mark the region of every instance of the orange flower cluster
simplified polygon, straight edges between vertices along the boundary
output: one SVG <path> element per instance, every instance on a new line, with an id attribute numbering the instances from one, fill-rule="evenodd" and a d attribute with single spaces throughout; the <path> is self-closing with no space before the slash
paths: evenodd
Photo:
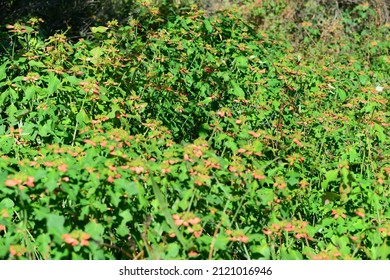
<path id="1" fill-rule="evenodd" d="M 198 255 L 199 257 L 199 253 L 196 251 L 191 251 L 188 253 L 188 257 L 193 258 L 197 257 Z"/>
<path id="2" fill-rule="evenodd" d="M 185 212 L 187 213 L 179 214 L 173 214 L 172 216 L 175 222 L 175 225 L 179 227 L 179 226 L 184 225 L 182 226 L 186 227 L 188 232 L 193 234 L 195 238 L 199 238 L 203 230 L 203 229 L 200 224 L 201 220 L 200 218 L 195 216 L 194 214 L 190 212 Z"/>
<path id="3" fill-rule="evenodd" d="M 129 169 L 135 172 L 137 173 L 135 174 L 140 174 L 144 172 L 145 170 L 143 166 L 132 166 L 134 167 L 130 167 Z"/>
<path id="4" fill-rule="evenodd" d="M 98 82 L 92 80 L 90 81 L 83 81 L 79 83 L 79 84 L 84 91 L 88 93 L 91 93 L 97 95 L 99 94 L 100 86 L 99 88 Z M 98 98 L 97 98 L 95 99 L 100 99 Z"/>
<path id="5" fill-rule="evenodd" d="M 242 158 L 238 156 L 232 156 L 231 160 L 232 160 L 231 164 L 229 165 L 228 170 L 233 173 L 235 177 L 243 176 L 243 175 L 245 171 L 245 164 L 243 158 Z"/>
<path id="6" fill-rule="evenodd" d="M 285 182 L 283 177 L 276 177 L 275 180 L 274 185 L 273 183 L 274 187 L 276 187 L 281 190 L 285 189 L 287 186 L 286 182 Z"/>
<path id="7" fill-rule="evenodd" d="M 355 212 L 356 215 L 362 218 L 366 217 L 365 216 L 365 210 L 362 208 L 358 208 Z"/>
<path id="8" fill-rule="evenodd" d="M 256 179 L 258 180 L 262 180 L 266 179 L 266 177 L 263 172 L 262 170 L 255 170 L 252 172 L 252 176 Z"/>
<path id="9" fill-rule="evenodd" d="M 222 108 L 222 109 L 216 112 L 216 116 L 217 115 L 222 118 L 226 117 L 225 116 L 229 117 L 233 116 L 232 115 L 229 109 L 227 108 Z"/>
<path id="10" fill-rule="evenodd" d="M 198 186 L 203 186 L 201 185 L 207 184 L 208 181 L 211 177 L 207 175 L 203 174 L 199 174 L 195 176 L 194 180 L 194 184 Z"/>
<path id="11" fill-rule="evenodd" d="M 229 234 L 229 240 L 235 242 L 240 242 L 247 243 L 249 240 L 248 236 L 245 235 L 242 230 L 225 230 L 225 232 L 228 236 Z"/>
<path id="12" fill-rule="evenodd" d="M 340 217 L 344 219 L 346 218 L 346 215 L 344 213 L 344 209 L 340 208 L 338 209 L 332 209 L 332 212 L 331 212 L 335 219 L 338 219 Z"/>
<path id="13" fill-rule="evenodd" d="M 22 25 L 18 23 L 17 23 L 13 25 L 7 25 L 6 28 L 9 29 L 9 32 L 16 33 L 26 33 L 28 32 L 27 27 Z"/>
<path id="14" fill-rule="evenodd" d="M 249 134 L 255 138 L 261 137 L 260 136 L 260 134 L 256 132 L 252 131 L 250 131 Z"/>
<path id="15" fill-rule="evenodd" d="M 11 187 L 18 186 L 22 191 L 26 186 L 30 187 L 34 187 L 34 177 L 32 176 L 27 176 L 28 177 L 26 178 L 17 178 L 7 179 L 4 184 L 8 187 Z M 22 177 L 26 177 L 26 176 L 20 176 Z"/>
<path id="16" fill-rule="evenodd" d="M 289 163 L 291 166 L 297 161 L 299 161 L 301 164 L 304 160 L 304 157 L 301 155 L 297 153 L 294 153 L 294 154 L 287 156 L 286 159 Z"/>
<path id="17" fill-rule="evenodd" d="M 206 168 L 210 168 L 210 167 L 215 169 L 219 169 L 221 168 L 219 162 L 218 164 L 218 160 L 214 158 L 209 158 L 206 160 L 204 160 L 204 165 L 205 163 Z"/>
<path id="18" fill-rule="evenodd" d="M 378 228 L 378 231 L 384 236 L 390 236 L 390 224 L 382 224 L 381 227 Z"/>
<path id="19" fill-rule="evenodd" d="M 263 154 L 261 152 L 255 151 L 254 147 L 252 147 L 248 145 L 247 145 L 243 148 L 239 148 L 237 151 L 237 153 L 242 154 L 246 154 L 248 156 L 252 156 L 250 155 L 254 154 L 258 156 L 262 156 Z"/>
<path id="20" fill-rule="evenodd" d="M 112 183 L 117 179 L 121 178 L 121 174 L 117 173 L 117 167 L 112 165 L 111 164 L 108 168 L 107 174 L 108 176 L 107 181 L 110 183 Z M 126 169 L 130 167 L 128 166 L 121 166 L 122 169 Z"/>
<path id="21" fill-rule="evenodd" d="M 314 260 L 337 260 L 339 256 L 340 257 L 341 257 L 341 253 L 338 250 L 334 249 L 333 250 L 327 251 L 322 251 L 319 253 L 315 255 L 309 256 Z"/>
<path id="22" fill-rule="evenodd" d="M 207 141 L 200 139 L 196 139 L 198 140 L 195 140 L 194 144 L 186 145 L 188 146 L 184 147 L 184 154 L 183 156 L 184 160 L 188 161 L 193 162 L 192 157 L 193 156 L 197 157 L 198 158 L 202 157 L 207 149 L 208 149 L 208 145 Z"/>
<path id="23" fill-rule="evenodd" d="M 296 144 L 300 147 L 303 147 L 304 146 L 301 141 L 300 142 L 297 138 L 293 138 L 292 142 Z"/>
<path id="24" fill-rule="evenodd" d="M 9 218 L 9 214 L 7 210 L 8 209 L 3 208 L 5 209 L 2 209 L 0 213 L 1 213 L 0 216 L 3 218 Z"/>
<path id="25" fill-rule="evenodd" d="M 30 82 L 34 82 L 39 80 L 40 79 L 40 75 L 36 73 L 28 73 L 27 76 L 23 77 L 23 81 Z"/>
<path id="26" fill-rule="evenodd" d="M 66 153 L 72 156 L 73 157 L 78 157 L 85 156 L 86 154 L 82 147 L 76 146 L 61 146 L 61 147 L 57 144 L 50 144 L 52 145 L 48 145 L 48 148 L 56 154 L 62 154 Z M 45 162 L 45 166 L 57 166 L 63 162 L 61 160 L 57 160 L 59 161 L 55 161 L 59 164 L 58 165 L 50 164 L 50 162 Z M 35 162 L 31 162 L 30 165 L 33 166 L 39 167 L 40 165 L 39 163 Z"/>
<path id="27" fill-rule="evenodd" d="M 181 161 L 178 159 L 170 159 L 168 160 L 164 160 L 161 166 L 161 170 L 162 174 L 165 174 L 171 172 L 171 168 L 170 166 L 175 164 Z M 155 158 L 154 160 L 150 159 L 153 161 L 155 161 Z"/>
<path id="28" fill-rule="evenodd" d="M 47 161 L 43 162 L 43 165 L 46 167 L 57 167 L 58 171 L 65 173 L 67 170 L 67 165 L 63 162 L 59 160 L 57 160 L 53 162 L 51 161 Z"/>
<path id="29" fill-rule="evenodd" d="M 301 188 L 305 188 L 309 186 L 309 182 L 305 179 L 302 179 L 299 183 L 299 184 Z"/>
<path id="30" fill-rule="evenodd" d="M 312 238 L 308 235 L 308 231 L 307 228 L 308 222 L 299 220 L 288 221 L 284 220 L 276 223 L 273 223 L 268 229 L 264 229 L 263 232 L 267 235 L 273 235 L 280 236 L 282 235 L 282 231 L 292 232 L 293 233 L 295 238 L 299 239 L 303 238 L 308 240 L 312 240 Z"/>
<path id="31" fill-rule="evenodd" d="M 79 244 L 82 246 L 88 246 L 89 244 L 90 235 L 80 230 L 75 230 L 68 234 L 64 234 L 61 236 L 64 241 L 72 246 L 76 246 Z"/>
<path id="32" fill-rule="evenodd" d="M 311 27 L 313 25 L 312 22 L 303 22 L 301 23 L 302 27 Z"/>
<path id="33" fill-rule="evenodd" d="M 11 257 L 12 256 L 16 256 L 20 257 L 21 256 L 25 253 L 26 253 L 26 248 L 25 248 L 21 245 L 10 245 L 9 249 Z"/>

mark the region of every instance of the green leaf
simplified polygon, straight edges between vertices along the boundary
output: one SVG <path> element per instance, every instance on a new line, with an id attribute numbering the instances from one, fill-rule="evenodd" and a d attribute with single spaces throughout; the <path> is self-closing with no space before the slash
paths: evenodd
<path id="1" fill-rule="evenodd" d="M 99 201 L 96 200 L 92 202 L 91 206 L 98 210 L 102 213 L 105 213 L 107 210 L 107 205 Z"/>
<path id="2" fill-rule="evenodd" d="M 171 243 L 169 245 L 168 244 L 167 255 L 169 258 L 170 259 L 177 257 L 177 256 L 179 252 L 180 247 L 179 246 L 177 243 Z"/>
<path id="3" fill-rule="evenodd" d="M 27 102 L 31 100 L 33 98 L 36 91 L 36 87 L 32 86 L 28 87 L 25 91 L 25 94 L 23 99 L 22 102 Z"/>
<path id="4" fill-rule="evenodd" d="M 349 161 L 352 163 L 359 159 L 360 159 L 360 154 L 357 152 L 355 148 L 353 148 L 349 150 Z"/>
<path id="5" fill-rule="evenodd" d="M 269 79 L 267 83 L 267 85 L 269 88 L 273 88 L 280 84 L 281 83 L 280 80 L 276 79 Z"/>
<path id="6" fill-rule="evenodd" d="M 46 207 L 38 207 L 40 208 L 35 208 L 34 210 L 34 214 L 37 220 L 43 220 L 48 216 L 46 215 L 50 214 L 50 209 Z"/>
<path id="7" fill-rule="evenodd" d="M 183 25 L 184 29 L 188 30 L 189 29 L 188 24 L 192 23 L 193 21 L 189 18 L 185 18 L 184 20 L 184 17 L 181 21 L 182 27 Z"/>
<path id="8" fill-rule="evenodd" d="M 347 96 L 345 91 L 344 90 L 339 88 L 337 91 L 340 99 L 342 102 L 345 101 Z"/>
<path id="9" fill-rule="evenodd" d="M 32 67 L 42 68 L 45 67 L 45 64 L 40 61 L 36 61 L 32 60 L 27 63 Z"/>
<path id="10" fill-rule="evenodd" d="M 299 251 L 293 250 L 288 250 L 283 246 L 281 249 L 281 256 L 283 260 L 303 260 L 303 256 L 302 255 Z"/>
<path id="11" fill-rule="evenodd" d="M 226 235 L 219 234 L 215 240 L 215 245 L 214 243 L 215 249 L 222 250 L 226 250 L 227 245 L 229 242 L 229 237 L 225 236 Z"/>
<path id="12" fill-rule="evenodd" d="M 36 239 L 36 244 L 40 253 L 44 255 L 49 255 L 51 239 L 49 234 L 45 233 L 41 233 Z"/>
<path id="13" fill-rule="evenodd" d="M 52 126 L 52 120 L 48 120 L 44 125 L 39 127 L 39 135 L 43 137 L 46 137 L 52 133 L 51 124 Z"/>
<path id="14" fill-rule="evenodd" d="M 116 179 L 114 183 L 117 188 L 118 186 L 120 190 L 121 189 L 125 191 L 128 196 L 133 196 L 138 194 L 138 190 L 137 185 L 133 182 L 123 179 Z"/>
<path id="15" fill-rule="evenodd" d="M 113 206 L 118 207 L 119 204 L 121 200 L 120 193 L 115 192 L 110 189 L 109 190 L 108 188 L 107 193 L 110 197 L 111 199 L 110 201 Z"/>
<path id="16" fill-rule="evenodd" d="M 76 114 L 76 119 L 77 123 L 82 125 L 87 124 L 91 121 L 90 120 L 84 109 L 81 109 L 77 115 Z"/>
<path id="17" fill-rule="evenodd" d="M 337 179 L 339 172 L 339 170 L 337 169 L 333 170 L 331 170 L 326 172 L 325 175 L 325 180 L 321 183 L 321 187 L 324 189 L 326 189 L 330 182 L 335 181 Z"/>
<path id="18" fill-rule="evenodd" d="M 48 94 L 50 95 L 54 93 L 58 88 L 58 87 L 61 83 L 61 81 L 52 73 L 54 72 L 50 72 L 49 74 L 48 87 Z"/>
<path id="19" fill-rule="evenodd" d="M 368 105 L 364 107 L 364 111 L 367 113 L 370 113 L 375 109 L 376 105 L 375 103 L 368 103 Z"/>
<path id="20" fill-rule="evenodd" d="M 206 139 L 209 135 L 209 133 L 211 129 L 209 125 L 207 124 L 202 124 L 199 129 L 199 137 Z"/>
<path id="21" fill-rule="evenodd" d="M 7 61 L 1 65 L 0 68 L 0 81 L 6 78 L 7 76 L 6 71 L 7 65 L 10 63 Z"/>
<path id="22" fill-rule="evenodd" d="M 47 217 L 47 225 L 48 233 L 54 234 L 56 235 L 60 235 L 64 233 L 65 233 L 64 225 L 65 219 L 64 217 L 56 214 L 48 214 Z"/>
<path id="23" fill-rule="evenodd" d="M 108 29 L 108 27 L 103 26 L 100 26 L 96 27 L 91 27 L 92 34 L 93 33 L 105 33 Z"/>
<path id="24" fill-rule="evenodd" d="M 294 171 L 291 171 L 286 174 L 287 179 L 286 182 L 290 184 L 288 185 L 295 186 L 300 180 L 300 174 Z"/>
<path id="25" fill-rule="evenodd" d="M 104 232 L 104 227 L 100 224 L 96 222 L 89 222 L 85 227 L 85 232 L 89 234 L 94 240 L 101 240 Z"/>
<path id="26" fill-rule="evenodd" d="M 273 106 L 275 111 L 278 111 L 280 107 L 280 101 L 278 100 L 273 100 L 272 103 Z"/>
<path id="27" fill-rule="evenodd" d="M 117 233 L 121 236 L 125 236 L 129 234 L 129 229 L 127 225 L 127 223 L 133 220 L 133 217 L 130 211 L 128 210 L 124 210 L 126 211 L 123 211 L 118 215 L 122 217 L 122 219 L 121 223 L 116 230 Z"/>
<path id="28" fill-rule="evenodd" d="M 248 67 L 248 61 L 246 57 L 244 56 L 238 56 L 235 60 L 237 67 L 241 69 L 247 69 Z"/>
<path id="29" fill-rule="evenodd" d="M 261 199 L 261 203 L 264 205 L 268 205 L 269 202 L 273 201 L 274 197 L 274 193 L 272 189 L 269 189 L 263 188 L 258 191 L 259 198 Z"/>
<path id="30" fill-rule="evenodd" d="M 384 132 L 384 128 L 377 123 L 376 122 L 374 126 L 376 134 L 376 135 L 380 141 L 381 142 L 385 142 L 387 138 L 386 134 Z"/>
<path id="31" fill-rule="evenodd" d="M 230 138 L 229 140 L 225 142 L 225 146 L 229 148 L 235 153 L 238 149 L 237 144 L 235 143 L 233 138 L 229 137 Z"/>
<path id="32" fill-rule="evenodd" d="M 116 104 L 116 103 L 111 106 L 111 111 L 107 116 L 111 119 L 116 117 L 116 113 L 119 112 L 121 112 L 121 110 L 118 104 Z"/>
<path id="33" fill-rule="evenodd" d="M 2 92 L 0 96 L 0 106 L 4 106 L 6 102 L 5 102 L 9 95 L 9 91 L 11 90 L 6 90 Z"/>
<path id="34" fill-rule="evenodd" d="M 334 235 L 331 239 L 333 244 L 339 249 L 343 256 L 349 255 L 350 253 L 350 241 L 348 237 L 346 236 L 341 236 L 339 237 Z"/>
<path id="35" fill-rule="evenodd" d="M 90 52 L 91 53 L 93 57 L 92 56 L 91 62 L 95 65 L 99 62 L 100 58 L 103 54 L 103 51 L 101 47 L 97 47 L 93 48 Z"/>
<path id="36" fill-rule="evenodd" d="M 10 209 L 14 207 L 15 206 L 14 202 L 10 199 L 8 198 L 4 198 L 0 203 L 0 209 L 3 208 Z"/>
<path id="37" fill-rule="evenodd" d="M 259 259 L 269 260 L 271 258 L 271 254 L 270 245 L 263 241 L 261 245 L 253 246 L 250 247 L 251 252 L 256 253 L 261 255 L 261 257 Z"/>
<path id="38" fill-rule="evenodd" d="M 205 19 L 204 22 L 205 27 L 209 34 L 210 33 L 212 32 L 212 26 L 209 20 Z"/>
<path id="39" fill-rule="evenodd" d="M 234 95 L 235 95 L 240 98 L 245 99 L 245 92 L 243 90 L 236 82 L 232 81 L 231 80 L 231 84 L 233 87 L 233 91 Z"/>
<path id="40" fill-rule="evenodd" d="M 122 223 L 116 228 L 116 233 L 121 236 L 123 237 L 124 236 L 128 236 L 130 232 L 128 226 L 127 228 L 126 224 Z"/>
<path id="41" fill-rule="evenodd" d="M 223 72 L 218 72 L 217 76 L 220 77 L 222 77 L 225 82 L 229 81 L 230 79 L 229 72 L 225 71 Z"/>
<path id="42" fill-rule="evenodd" d="M 45 187 L 51 192 L 55 190 L 58 186 L 57 184 L 58 180 L 58 174 L 53 172 L 52 172 L 48 174 L 47 177 L 48 178 L 46 184 L 45 182 Z"/>
<path id="43" fill-rule="evenodd" d="M 66 76 L 65 79 L 69 81 L 72 85 L 76 85 L 78 86 L 81 80 L 74 76 Z"/>
<path id="44" fill-rule="evenodd" d="M 118 215 L 122 217 L 122 222 L 126 223 L 133 220 L 133 216 L 129 210 L 125 210 L 123 211 Z"/>
<path id="45" fill-rule="evenodd" d="M 9 116 L 13 117 L 18 110 L 16 106 L 12 103 L 6 110 L 6 112 Z"/>
<path id="46" fill-rule="evenodd" d="M 359 75 L 359 80 L 362 86 L 366 85 L 369 80 L 369 77 L 364 75 Z"/>

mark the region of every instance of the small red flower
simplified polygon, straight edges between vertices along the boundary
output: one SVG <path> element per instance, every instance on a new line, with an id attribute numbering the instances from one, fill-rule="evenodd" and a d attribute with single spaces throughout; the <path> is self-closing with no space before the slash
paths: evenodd
<path id="1" fill-rule="evenodd" d="M 238 240 L 244 243 L 246 243 L 250 240 L 249 239 L 246 235 L 241 235 L 243 236 L 238 237 Z"/>
<path id="2" fill-rule="evenodd" d="M 188 254 L 189 257 L 195 257 L 199 256 L 199 253 L 195 251 L 190 251 Z"/>
<path id="3" fill-rule="evenodd" d="M 21 180 L 17 179 L 8 179 L 10 180 L 6 180 L 5 183 L 6 186 L 11 187 L 18 185 L 22 182 Z"/>
<path id="4" fill-rule="evenodd" d="M 263 233 L 267 235 L 271 235 L 272 233 L 272 231 L 268 229 L 263 229 Z"/>
<path id="5" fill-rule="evenodd" d="M 97 144 L 93 141 L 88 139 L 85 139 L 84 142 L 85 143 L 95 147 L 96 145 Z"/>
<path id="6" fill-rule="evenodd" d="M 362 218 L 366 217 L 365 216 L 365 213 L 363 211 L 357 210 L 355 212 L 356 215 Z"/>
<path id="7" fill-rule="evenodd" d="M 34 187 L 34 177 L 30 176 L 29 175 L 26 181 L 25 184 L 26 185 L 30 187 Z"/>
<path id="8" fill-rule="evenodd" d="M 63 163 L 58 166 L 58 170 L 61 172 L 66 172 L 67 170 L 67 165 L 64 163 Z"/>
<path id="9" fill-rule="evenodd" d="M 285 230 L 289 232 L 294 231 L 295 227 L 295 226 L 290 223 L 289 223 L 284 227 L 284 231 Z"/>

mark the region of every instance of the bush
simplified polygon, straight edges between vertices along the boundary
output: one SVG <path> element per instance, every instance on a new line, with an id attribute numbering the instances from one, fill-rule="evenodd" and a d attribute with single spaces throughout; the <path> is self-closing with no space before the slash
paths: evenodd
<path id="1" fill-rule="evenodd" d="M 320 47 L 299 54 L 283 35 L 261 30 L 241 19 L 240 13 L 220 12 L 210 17 L 194 6 L 187 12 L 166 14 L 151 6 L 145 6 L 144 15 L 123 25 L 115 21 L 91 28 L 91 38 L 74 42 L 60 32 L 46 39 L 39 34 L 39 19 L 8 25 L 2 36 L 10 36 L 0 59 L 0 235 L 0 258 L 7 259 L 371 259 L 387 259 L 390 253 L 388 239 L 390 225 L 388 216 L 390 160 L 388 129 L 389 115 L 387 104 L 389 96 L 388 27 L 382 26 L 369 35 L 359 35 L 359 48 L 350 40 L 345 40 L 345 45 L 327 45 L 335 55 L 322 52 Z M 304 24 L 301 31 L 314 36 L 311 24 Z"/>

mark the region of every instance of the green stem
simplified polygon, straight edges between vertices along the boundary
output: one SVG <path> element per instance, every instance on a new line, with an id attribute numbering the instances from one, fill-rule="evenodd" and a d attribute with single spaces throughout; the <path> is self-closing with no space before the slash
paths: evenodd
<path id="1" fill-rule="evenodd" d="M 76 136 L 79 123 L 78 122 L 76 118 L 76 123 L 75 128 L 73 133 L 72 144 L 70 145 L 74 146 Z M 81 107 L 79 111 L 79 114 L 82 109 L 83 111 L 84 104 L 87 96 L 87 92 L 86 92 L 83 99 Z M 77 119 L 77 114 L 76 117 Z"/>
<path id="2" fill-rule="evenodd" d="M 188 247 L 182 234 L 178 229 L 178 228 L 175 224 L 173 219 L 168 209 L 167 203 L 163 195 L 158 187 L 155 182 L 153 178 L 151 170 L 149 170 L 150 177 L 153 191 L 162 210 L 162 212 L 168 224 L 173 230 L 177 238 L 182 245 L 187 251 Z"/>

